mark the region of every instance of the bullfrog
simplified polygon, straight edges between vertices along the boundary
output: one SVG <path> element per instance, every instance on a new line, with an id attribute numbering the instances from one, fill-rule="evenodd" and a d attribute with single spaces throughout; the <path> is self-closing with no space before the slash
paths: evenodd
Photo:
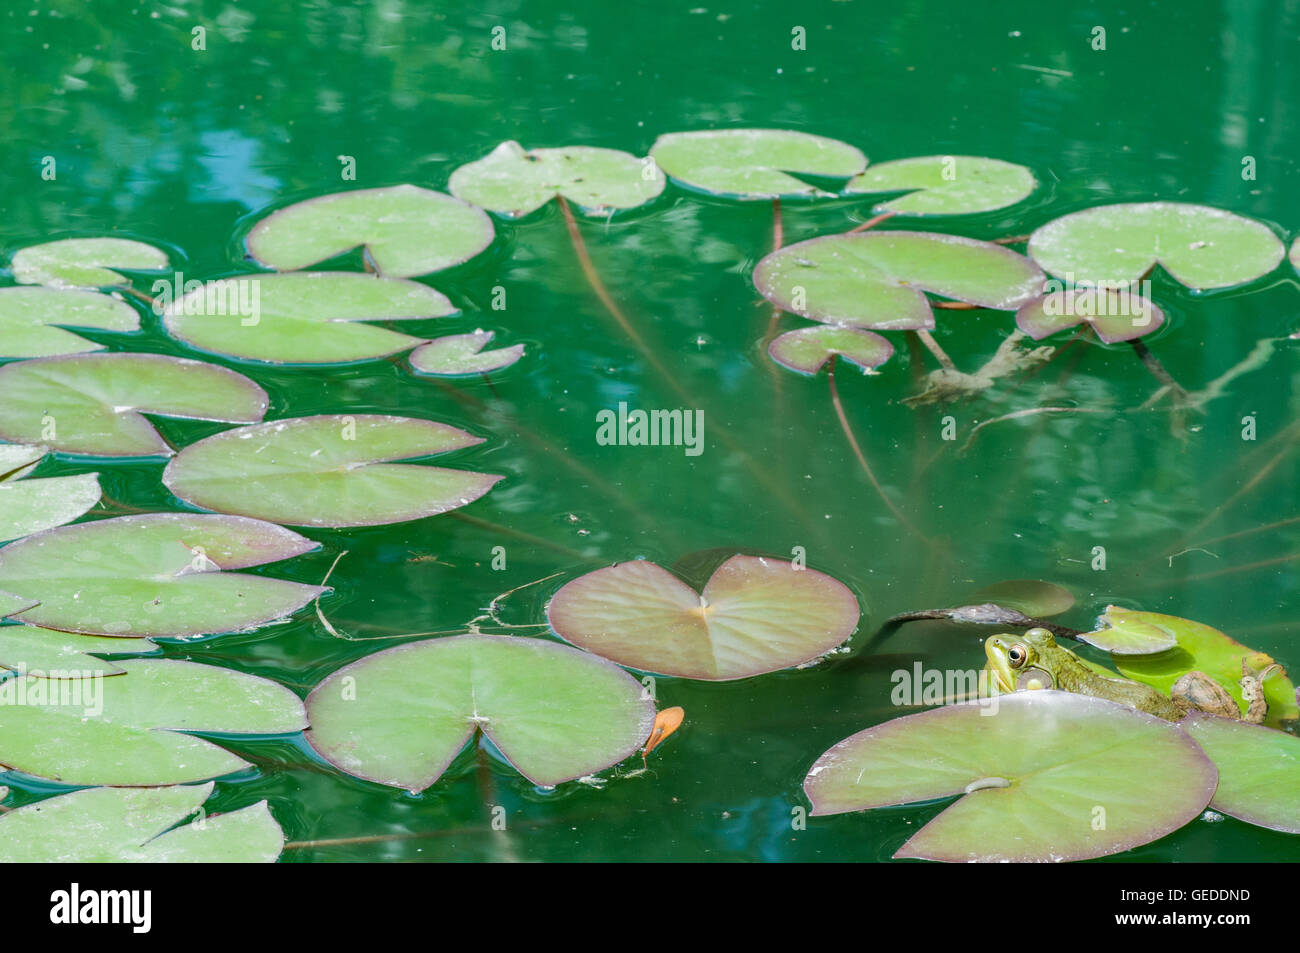
<path id="1" fill-rule="evenodd" d="M 1169 698 L 1153 687 L 1128 679 L 1103 675 L 1086 665 L 1071 651 L 1058 645 L 1050 632 L 1043 628 L 1032 628 L 1019 635 L 1004 633 L 986 639 L 987 670 L 998 692 L 1050 688 L 1107 699 L 1170 721 L 1176 721 L 1194 710 L 1257 724 L 1262 723 L 1268 710 L 1261 682 L 1281 667 L 1273 663 L 1256 675 L 1243 660 L 1241 686 L 1247 709 L 1243 715 L 1237 703 L 1221 684 L 1201 671 L 1188 672 L 1174 683 Z"/>

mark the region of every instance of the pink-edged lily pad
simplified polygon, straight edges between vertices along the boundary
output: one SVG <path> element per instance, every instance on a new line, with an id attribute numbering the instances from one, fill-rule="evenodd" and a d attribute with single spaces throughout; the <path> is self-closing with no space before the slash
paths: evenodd
<path id="1" fill-rule="evenodd" d="M 1030 237 L 1027 252 L 1045 271 L 1071 282 L 1096 282 L 1117 286 L 1136 281 L 1158 263 L 1178 282 L 1196 291 L 1244 284 L 1272 271 L 1282 259 L 1286 250 L 1276 235 L 1264 224 L 1224 210 L 1196 204 L 1160 201 L 1106 205 L 1071 213 L 1039 227 Z"/>
<path id="2" fill-rule="evenodd" d="M 225 431 L 186 447 L 164 468 L 163 483 L 178 497 L 204 509 L 253 517 L 290 525 L 329 527 L 366 526 L 400 522 L 445 513 L 482 497 L 503 476 L 420 464 L 397 464 L 388 462 L 449 452 L 483 443 L 483 439 L 451 426 L 433 421 L 391 416 L 359 415 L 325 415 L 281 420 Z"/>
<path id="3" fill-rule="evenodd" d="M 381 276 L 409 277 L 438 271 L 466 262 L 488 248 L 495 233 L 489 215 L 471 204 L 442 193 L 406 184 L 390 187 L 334 193 L 294 204 L 275 212 L 256 224 L 246 239 L 249 252 L 256 261 L 278 271 L 298 271 L 364 245 L 366 260 Z"/>
<path id="4" fill-rule="evenodd" d="M 763 296 L 785 310 L 828 324 L 880 329 L 929 329 L 936 324 L 926 292 L 997 310 L 1012 310 L 1041 293 L 1045 276 L 1029 259 L 1001 246 L 953 235 L 905 231 L 875 231 L 815 238 L 784 247 L 763 258 L 754 269 L 753 282 Z"/>
<path id="5" fill-rule="evenodd" d="M 25 360 L 0 367 L 0 439 L 43 445 L 57 452 L 107 457 L 171 455 L 174 451 L 142 414 L 247 424 L 262 419 L 268 399 L 261 387 L 242 374 L 211 364 L 156 354 L 96 353 Z"/>
<path id="6" fill-rule="evenodd" d="M 39 604 L 32 608 L 9 614 L 20 621 L 63 631 L 119 637 L 188 636 L 234 631 L 257 626 L 288 615 L 325 591 L 320 587 L 232 571 L 290 558 L 318 548 L 317 543 L 274 524 L 245 518 L 202 514 L 154 513 L 114 518 L 47 530 L 0 548 L 0 590 Z"/>
<path id="7" fill-rule="evenodd" d="M 1219 782 L 1210 808 L 1259 826 L 1291 833 L 1300 833 L 1300 737 L 1274 729 L 1193 711 L 1179 725 L 1198 742 L 1218 768 Z"/>
<path id="8" fill-rule="evenodd" d="M 768 351 L 773 360 L 790 369 L 805 374 L 816 374 L 833 355 L 839 355 L 868 373 L 888 360 L 893 351 L 892 345 L 882 336 L 861 329 L 826 325 L 795 329 L 779 336 L 770 343 Z"/>
<path id="9" fill-rule="evenodd" d="M 663 134 L 655 142 L 649 154 L 664 172 L 685 187 L 702 192 L 745 200 L 784 198 L 831 197 L 828 193 L 790 174 L 847 179 L 866 168 L 867 160 L 860 150 L 841 141 L 792 130 L 766 129 L 722 129 Z"/>
<path id="10" fill-rule="evenodd" d="M 518 344 L 502 348 L 484 350 L 494 337 L 493 331 L 478 329 L 470 333 L 440 337 L 418 347 L 410 356 L 411 367 L 419 373 L 441 376 L 456 376 L 485 373 L 502 369 L 517 362 L 524 354 L 524 344 Z"/>
<path id="11" fill-rule="evenodd" d="M 156 651 L 158 647 L 153 641 L 143 638 L 130 639 L 65 632 L 32 625 L 0 624 L 0 668 L 47 678 L 72 678 L 95 674 L 106 676 L 122 674 L 124 670 L 116 663 L 98 658 L 99 654 L 145 655 Z"/>
<path id="12" fill-rule="evenodd" d="M 122 676 L 105 679 L 92 676 L 70 682 L 26 675 L 0 681 L 0 765 L 55 782 L 75 786 L 146 787 L 203 781 L 248 768 L 248 762 L 214 743 L 182 732 L 263 735 L 294 734 L 307 726 L 303 703 L 292 691 L 271 680 L 224 668 L 175 659 L 136 659 L 121 661 Z"/>
<path id="13" fill-rule="evenodd" d="M 910 215 L 947 215 L 979 213 L 1003 208 L 1021 201 L 1034 191 L 1037 184 L 1032 172 L 1024 166 L 991 158 L 967 156 L 926 156 L 896 160 L 875 165 L 852 178 L 844 190 L 845 195 L 897 192 L 909 193 L 877 204 L 874 211 Z"/>
<path id="14" fill-rule="evenodd" d="M 285 274 L 249 275 L 207 283 L 170 304 L 161 317 L 171 335 L 201 350 L 248 360 L 280 364 L 329 364 L 368 360 L 398 353 L 421 343 L 425 339 L 365 323 L 371 321 L 404 321 L 444 317 L 460 313 L 450 300 L 438 291 L 414 281 L 340 272 L 297 272 Z"/>
<path id="15" fill-rule="evenodd" d="M 1042 689 L 900 717 L 850 736 L 817 758 L 803 785 L 817 816 L 961 796 L 904 844 L 894 856 L 954 862 L 1018 862 L 1082 860 L 1121 852 L 1160 838 L 1198 817 L 1213 796 L 1218 775 L 1212 762 L 1191 738 L 1174 724 L 1102 699 Z"/>
<path id="16" fill-rule="evenodd" d="M 498 214 L 512 218 L 527 215 L 560 195 L 590 215 L 603 215 L 640 206 L 660 195 L 666 181 L 655 164 L 624 151 L 584 146 L 525 150 L 517 141 L 505 141 L 483 158 L 459 167 L 451 175 L 448 188 L 452 195 Z"/>
<path id="17" fill-rule="evenodd" d="M 64 328 L 82 328 L 116 332 L 127 332 L 139 329 L 139 314 L 133 307 L 117 297 L 84 290 L 67 290 L 45 287 L 0 288 L 0 358 L 30 358 L 89 352 L 102 350 L 104 346 L 79 336 Z"/>
<path id="18" fill-rule="evenodd" d="M 1016 323 L 1020 330 L 1037 341 L 1061 331 L 1087 323 L 1101 340 L 1110 343 L 1130 341 L 1152 333 L 1164 324 L 1164 312 L 1147 298 L 1126 289 L 1116 291 L 1093 288 L 1073 288 L 1052 292 L 1025 303 L 1016 312 Z"/>
<path id="19" fill-rule="evenodd" d="M 436 782 L 461 750 L 481 732 L 521 774 L 537 785 L 552 786 L 599 771 L 625 759 L 647 740 L 655 718 L 654 703 L 637 680 L 613 664 L 569 647 L 534 639 L 470 634 L 406 644 L 367 656 L 331 674 L 306 699 L 311 726 L 306 739 L 333 765 L 352 775 L 419 793 Z"/>
<path id="20" fill-rule="evenodd" d="M 122 238 L 76 238 L 58 240 L 23 248 L 14 254 L 11 264 L 14 279 L 21 284 L 34 284 L 57 288 L 91 289 L 129 285 L 129 280 L 117 271 L 159 271 L 169 267 L 169 259 L 164 251 L 146 243 Z"/>
<path id="21" fill-rule="evenodd" d="M 638 670 L 710 681 L 739 679 L 800 665 L 821 657 L 848 639 L 859 621 L 859 605 L 852 591 L 830 576 L 780 560 L 737 555 L 720 565 L 700 594 L 666 570 L 648 561 L 627 562 L 591 572 L 562 586 L 549 603 L 546 613 L 553 631 L 574 645 Z"/>

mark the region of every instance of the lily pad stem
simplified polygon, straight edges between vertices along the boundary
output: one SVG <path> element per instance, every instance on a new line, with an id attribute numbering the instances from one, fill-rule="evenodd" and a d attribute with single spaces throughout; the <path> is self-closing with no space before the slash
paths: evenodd
<path id="1" fill-rule="evenodd" d="M 1143 364 L 1154 377 L 1180 400 L 1186 400 L 1187 392 L 1178 383 L 1154 354 L 1150 350 L 1140 338 L 1131 340 L 1130 344 Z"/>
<path id="2" fill-rule="evenodd" d="M 870 229 L 899 213 L 892 211 L 888 211 L 879 214 L 869 219 L 855 227 L 849 230 L 846 234 L 853 234 L 865 231 Z"/>
<path id="3" fill-rule="evenodd" d="M 918 329 L 913 332 L 936 359 L 944 369 L 953 371 L 957 370 L 955 364 L 929 332 L 925 329 Z"/>

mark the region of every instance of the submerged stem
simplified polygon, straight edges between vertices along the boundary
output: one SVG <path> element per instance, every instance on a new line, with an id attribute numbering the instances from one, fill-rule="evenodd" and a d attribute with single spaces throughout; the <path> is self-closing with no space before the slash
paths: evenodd
<path id="1" fill-rule="evenodd" d="M 849 230 L 846 234 L 853 234 L 865 231 L 870 229 L 899 213 L 892 211 L 888 211 L 879 214 L 869 219 L 855 227 Z"/>
<path id="2" fill-rule="evenodd" d="M 956 367 L 952 360 L 933 337 L 927 329 L 918 329 L 913 332 L 916 336 L 932 354 L 944 369 L 955 371 Z"/>

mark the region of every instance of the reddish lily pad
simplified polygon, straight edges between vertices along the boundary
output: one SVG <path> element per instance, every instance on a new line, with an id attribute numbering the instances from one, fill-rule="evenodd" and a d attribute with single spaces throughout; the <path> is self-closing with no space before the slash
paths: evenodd
<path id="1" fill-rule="evenodd" d="M 267 397 L 262 388 L 245 376 L 215 365 L 156 354 L 100 353 L 25 360 L 0 367 L 0 439 L 44 445 L 57 452 L 107 457 L 169 455 L 174 451 L 142 414 L 238 423 L 261 420 L 267 406 Z"/>
<path id="2" fill-rule="evenodd" d="M 894 856 L 957 862 L 1009 862 L 1082 860 L 1121 852 L 1160 838 L 1198 817 L 1214 794 L 1218 774 L 1212 762 L 1184 731 L 1168 722 L 1101 699 L 1050 690 L 1020 692 L 991 701 L 953 705 L 895 719 L 846 738 L 817 759 L 803 785 L 817 816 L 961 796 L 905 843 Z"/>
<path id="3" fill-rule="evenodd" d="M 772 341 L 768 348 L 769 354 L 776 362 L 790 369 L 809 375 L 816 374 L 833 355 L 839 355 L 867 373 L 887 361 L 893 352 L 892 345 L 882 336 L 860 329 L 826 325 L 822 326 L 801 328 L 784 333 Z"/>
<path id="4" fill-rule="evenodd" d="M 857 599 L 846 586 L 825 574 L 778 560 L 736 555 L 718 567 L 700 594 L 663 568 L 646 561 L 627 562 L 591 572 L 562 586 L 546 608 L 553 631 L 572 644 L 638 670 L 712 681 L 740 679 L 799 665 L 817 659 L 849 638 L 860 619 Z"/>
<path id="5" fill-rule="evenodd" d="M 658 137 L 650 153 L 664 172 L 685 187 L 713 194 L 748 200 L 784 198 L 831 197 L 828 193 L 787 173 L 822 177 L 847 178 L 862 171 L 868 161 L 859 149 L 840 141 L 796 131 L 771 129 L 724 129 L 664 134 Z"/>
<path id="6" fill-rule="evenodd" d="M 1201 745 L 1218 769 L 1220 780 L 1210 807 L 1255 825 L 1291 833 L 1300 833 L 1300 738 L 1277 730 L 1193 711 L 1179 724 Z"/>
<path id="7" fill-rule="evenodd" d="M 102 345 L 79 336 L 63 328 L 83 328 L 117 332 L 135 331 L 139 328 L 139 314 L 130 305 L 116 297 L 83 290 L 64 290 L 46 287 L 18 287 L 0 289 L 0 358 L 33 358 L 103 350 Z"/>
<path id="8" fill-rule="evenodd" d="M 817 238 L 789 245 L 764 257 L 755 268 L 753 281 L 759 293 L 783 309 L 828 324 L 880 329 L 927 329 L 935 326 L 934 315 L 924 291 L 991 309 L 1012 310 L 1041 293 L 1045 275 L 1025 257 L 995 244 L 951 235 L 904 231 L 878 231 Z"/>
<path id="9" fill-rule="evenodd" d="M 419 793 L 436 782 L 465 745 L 481 732 L 521 774 L 537 785 L 552 786 L 607 768 L 634 753 L 649 737 L 655 714 L 653 702 L 636 679 L 609 662 L 565 646 L 532 639 L 468 634 L 401 645 L 366 657 L 331 674 L 310 693 L 307 704 L 311 725 L 307 741 L 330 762 L 349 774 Z"/>
<path id="10" fill-rule="evenodd" d="M 225 431 L 186 447 L 164 469 L 163 482 L 179 498 L 206 509 L 292 525 L 334 527 L 378 525 L 416 519 L 450 511 L 482 497 L 503 476 L 430 466 L 387 462 L 453 451 L 483 443 L 483 439 L 451 426 L 433 421 L 391 416 L 357 414 L 313 416 L 276 421 Z"/>
<path id="11" fill-rule="evenodd" d="M 489 215 L 469 203 L 441 193 L 406 184 L 392 187 L 341 192 L 303 201 L 279 210 L 259 222 L 248 235 L 247 246 L 254 260 L 278 271 L 298 271 L 364 245 L 366 260 L 379 274 L 389 277 L 409 277 L 438 271 L 466 262 L 488 248 L 495 233 Z"/>
<path id="12" fill-rule="evenodd" d="M 524 344 L 518 344 L 503 348 L 483 350 L 494 339 L 494 332 L 480 329 L 470 333 L 440 337 L 420 346 L 410 355 L 411 367 L 419 373 L 441 376 L 456 376 L 486 373 L 504 368 L 517 362 L 524 355 Z"/>
<path id="13" fill-rule="evenodd" d="M 1164 312 L 1148 299 L 1127 289 L 1113 290 L 1090 288 L 1073 288 L 1052 292 L 1025 303 L 1017 310 L 1016 322 L 1019 329 L 1037 341 L 1061 331 L 1087 323 L 1100 339 L 1108 343 L 1130 341 L 1154 332 L 1164 323 Z"/>

